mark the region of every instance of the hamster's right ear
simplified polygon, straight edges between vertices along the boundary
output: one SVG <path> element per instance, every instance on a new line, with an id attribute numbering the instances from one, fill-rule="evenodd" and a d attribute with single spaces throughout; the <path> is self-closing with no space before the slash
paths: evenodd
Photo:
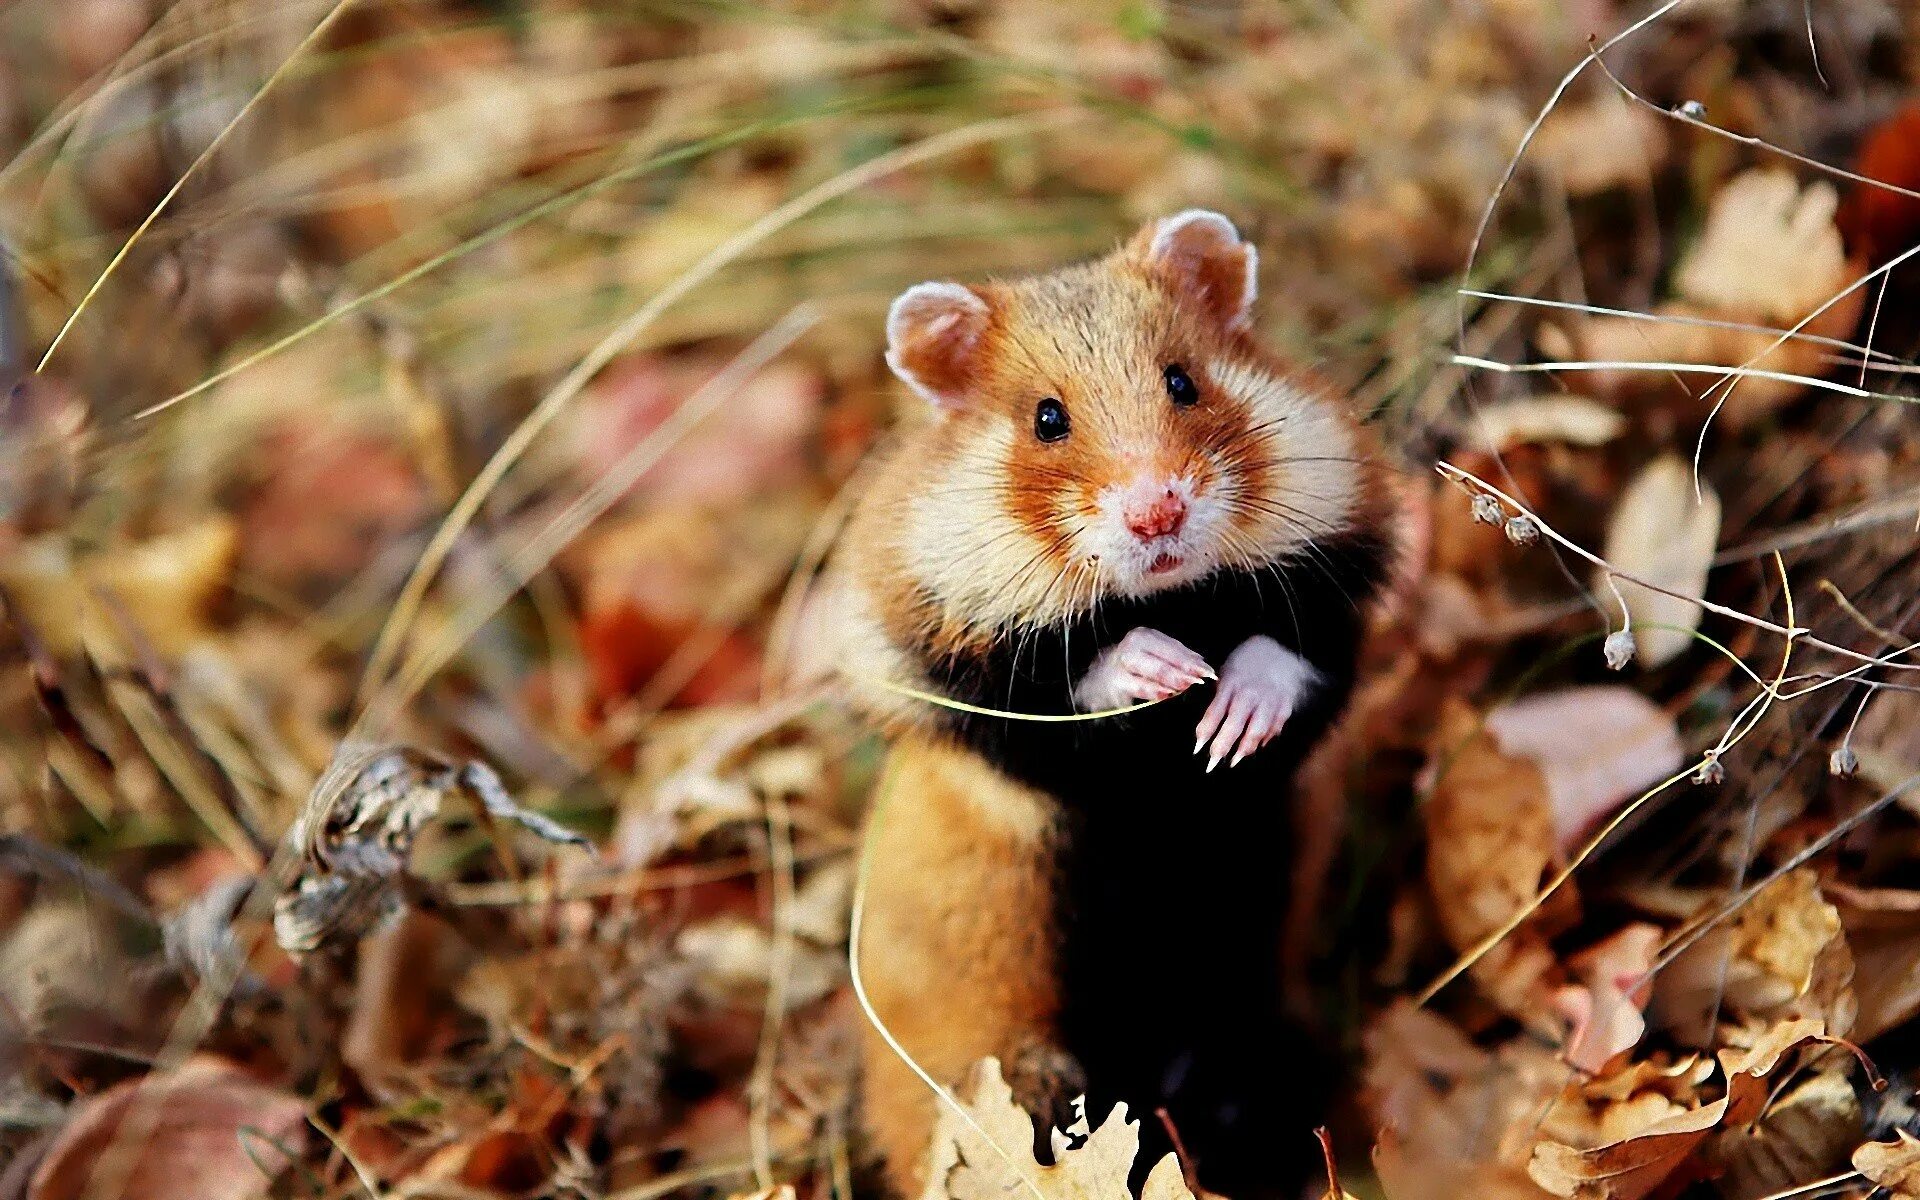
<path id="1" fill-rule="evenodd" d="M 972 289 L 950 282 L 928 282 L 911 287 L 894 301 L 887 320 L 887 361 L 892 370 L 915 391 L 942 410 L 955 410 L 965 403 L 968 383 L 975 373 L 991 314 L 987 301 Z"/>

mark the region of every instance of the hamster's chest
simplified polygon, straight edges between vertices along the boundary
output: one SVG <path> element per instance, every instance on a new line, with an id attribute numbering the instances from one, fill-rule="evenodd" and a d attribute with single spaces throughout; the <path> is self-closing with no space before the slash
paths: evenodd
<path id="1" fill-rule="evenodd" d="M 1163 821 L 1169 814 L 1214 809 L 1219 816 L 1241 805 L 1278 803 L 1284 798 L 1303 751 L 1302 739 L 1281 737 L 1233 768 L 1223 765 L 1209 773 L 1206 756 L 1194 754 L 1197 726 L 1214 694 L 1210 684 L 1127 716 L 1095 721 L 1028 725 L 1006 732 L 1001 766 L 1060 801 L 1068 813 L 1100 821 Z"/>

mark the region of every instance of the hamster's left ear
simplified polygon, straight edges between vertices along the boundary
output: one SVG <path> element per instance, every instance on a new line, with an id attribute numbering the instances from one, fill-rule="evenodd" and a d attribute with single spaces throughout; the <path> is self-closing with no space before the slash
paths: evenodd
<path id="1" fill-rule="evenodd" d="M 1227 218 L 1215 212 L 1193 209 L 1148 224 L 1135 235 L 1128 249 L 1181 294 L 1230 330 L 1247 326 L 1257 289 L 1257 249 L 1245 241 Z"/>

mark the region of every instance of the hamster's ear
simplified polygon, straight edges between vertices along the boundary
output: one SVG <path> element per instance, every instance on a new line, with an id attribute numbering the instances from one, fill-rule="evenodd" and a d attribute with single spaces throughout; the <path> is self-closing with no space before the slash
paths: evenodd
<path id="1" fill-rule="evenodd" d="M 1229 219 L 1215 212 L 1193 209 L 1150 223 L 1137 233 L 1128 248 L 1149 268 L 1227 328 L 1242 328 L 1248 323 L 1257 288 L 1257 248 L 1243 240 Z"/>
<path id="2" fill-rule="evenodd" d="M 928 282 L 911 287 L 894 301 L 887 320 L 887 361 L 892 370 L 915 391 L 942 410 L 955 410 L 965 403 L 968 384 L 976 369 L 991 315 L 987 302 L 974 290 L 952 282 Z"/>

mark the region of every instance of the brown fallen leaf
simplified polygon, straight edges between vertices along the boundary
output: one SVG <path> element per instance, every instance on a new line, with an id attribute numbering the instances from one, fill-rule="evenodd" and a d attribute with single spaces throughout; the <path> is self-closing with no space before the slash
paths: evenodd
<path id="1" fill-rule="evenodd" d="M 1683 597 L 1703 595 L 1720 532 L 1721 508 L 1717 494 L 1703 482 L 1697 495 L 1692 469 L 1679 455 L 1666 454 L 1645 466 L 1625 488 L 1610 519 L 1605 542 L 1605 558 L 1620 570 L 1680 594 L 1667 595 L 1624 579 L 1615 580 L 1633 624 L 1636 660 L 1646 668 L 1659 667 L 1687 650 L 1704 611 Z M 1604 578 L 1595 585 L 1604 596 L 1609 591 Z"/>
<path id="2" fill-rule="evenodd" d="M 77 1200 L 113 1179 L 122 1183 L 109 1193 L 131 1200 L 165 1200 L 186 1195 L 198 1200 L 244 1200 L 265 1195 L 274 1178 L 288 1165 L 287 1153 L 301 1154 L 307 1140 L 306 1110 L 299 1098 L 257 1083 L 222 1060 L 200 1057 L 169 1073 L 120 1084 L 83 1102 L 33 1175 L 26 1200 Z M 135 1133 L 145 1134 L 136 1144 L 128 1140 Z"/>
<path id="3" fill-rule="evenodd" d="M 1851 1156 L 1852 1165 L 1865 1178 L 1877 1187 L 1887 1189 L 1891 1200 L 1913 1200 L 1920 1195 L 1920 1140 L 1900 1129 L 1895 1142 L 1869 1142 L 1858 1147 Z"/>
<path id="4" fill-rule="evenodd" d="M 1661 322 L 1603 315 L 1541 332 L 1541 348 L 1552 358 L 1609 362 L 1675 362 L 1736 367 L 1750 363 L 1757 370 L 1816 377 L 1825 373 L 1827 348 L 1809 339 L 1780 339 L 1763 328 L 1790 330 L 1808 320 L 1801 331 L 1813 338 L 1846 338 L 1860 319 L 1870 288 L 1857 288 L 1814 316 L 1815 311 L 1842 292 L 1858 273 L 1856 264 L 1848 259 L 1835 220 L 1836 192 L 1823 182 L 1802 189 L 1796 177 L 1781 169 L 1751 170 L 1729 181 L 1713 199 L 1704 230 L 1675 271 L 1676 298 L 1655 308 L 1654 315 L 1681 319 Z M 1749 377 L 1741 379 L 1720 418 L 1737 425 L 1769 414 L 1804 388 L 1798 381 Z M 1668 392 L 1676 386 L 1669 374 L 1652 371 L 1600 370 L 1581 374 L 1582 384 L 1604 396 Z M 1717 380 L 1703 373 L 1685 376 L 1686 395 L 1698 397 Z M 1698 319 L 1764 327 L 1753 330 L 1684 322 Z M 1705 416 L 1710 406 L 1702 403 L 1696 416 Z"/>
<path id="5" fill-rule="evenodd" d="M 1727 312 L 1756 311 L 1775 321 L 1795 322 L 1828 300 L 1847 267 L 1841 235 L 1835 223 L 1839 197 L 1832 186 L 1819 181 L 1803 188 L 1793 172 L 1779 168 L 1750 170 L 1729 180 L 1714 198 L 1701 235 L 1675 273 L 1676 290 L 1689 300 Z"/>
<path id="6" fill-rule="evenodd" d="M 1701 936 L 1660 973 L 1649 1009 L 1656 1023 L 1694 1044 L 1704 1040 L 1718 1000 L 1735 1019 L 1759 1023 L 1803 1017 L 1824 1020 L 1826 1033 L 1848 1037 L 1854 1026 L 1857 1007 L 1853 992 L 1854 963 L 1836 907 L 1824 898 L 1817 875 L 1809 868 L 1789 873 L 1755 895 L 1735 916 Z"/>
<path id="7" fill-rule="evenodd" d="M 1920 199 L 1868 184 L 1854 185 L 1839 212 L 1839 224 L 1852 250 L 1877 266 L 1912 245 L 1920 228 Z M 1910 190 L 1920 186 L 1920 105 L 1909 104 L 1888 117 L 1868 133 L 1859 151 L 1856 172 L 1867 178 Z"/>
<path id="8" fill-rule="evenodd" d="M 1859 1098 L 1843 1069 L 1820 1071 L 1785 1085 L 1755 1123 L 1742 1128 L 1724 1128 L 1714 1136 L 1710 1149 L 1724 1171 L 1716 1185 L 1726 1200 L 1754 1200 L 1792 1190 L 1809 1180 L 1832 1176 L 1861 1137 L 1862 1112 Z"/>
<path id="9" fill-rule="evenodd" d="M 1453 1200 L 1455 1196 L 1478 1195 L 1467 1183 L 1486 1184 L 1497 1176 L 1516 1194 L 1541 1195 L 1525 1175 L 1524 1164 L 1540 1136 L 1540 1114 L 1562 1108 L 1555 1101 L 1567 1084 L 1568 1072 L 1549 1048 L 1533 1038 L 1514 1039 L 1494 1049 L 1482 1049 L 1447 1020 L 1402 998 L 1381 1014 L 1366 1031 L 1365 1103 L 1380 1135 L 1375 1157 L 1390 1194 L 1397 1200 Z"/>
<path id="10" fill-rule="evenodd" d="M 1133 1195 L 1127 1180 L 1139 1147 L 1138 1122 L 1128 1120 L 1125 1105 L 1118 1105 L 1098 1127 L 1090 1128 L 1083 1114 L 1066 1135 L 1083 1139 L 1078 1147 L 1070 1148 L 1059 1130 L 1054 1133 L 1054 1165 L 1041 1166 L 1033 1150 L 1033 1119 L 1016 1104 L 996 1060 L 988 1058 L 977 1069 L 972 1099 L 963 1103 L 970 1121 L 943 1104 L 933 1137 L 926 1186 L 920 1200 L 999 1200 L 1036 1191 L 1043 1200 L 1115 1200 Z M 1194 1200 L 1173 1154 L 1168 1154 L 1153 1166 L 1140 1192 L 1139 1200 Z"/>
<path id="11" fill-rule="evenodd" d="M 1490 711 L 1485 722 L 1504 754 L 1527 757 L 1540 766 L 1548 789 L 1558 847 L 1562 856 L 1570 853 L 1592 833 L 1595 826 L 1625 802 L 1677 771 L 1686 756 L 1673 717 L 1639 692 L 1621 686 L 1597 685 L 1565 688 L 1526 696 Z"/>
<path id="12" fill-rule="evenodd" d="M 1427 882 L 1436 918 L 1450 946 L 1463 953 L 1498 928 L 1534 898 L 1557 859 L 1554 819 L 1544 770 L 1529 758 L 1503 753 L 1498 740 L 1466 703 L 1450 697 L 1443 706 L 1430 760 L 1432 781 L 1423 811 L 1428 831 Z M 1492 1001 L 1511 1015 L 1537 1023 L 1541 1032 L 1556 1037 L 1562 1030 L 1547 1023 L 1545 980 L 1559 968 L 1544 939 L 1574 908 L 1571 890 L 1563 889 L 1549 905 L 1475 964 L 1473 976 Z"/>
<path id="13" fill-rule="evenodd" d="M 1728 1102 L 1724 1099 L 1662 1118 L 1620 1140 L 1585 1151 L 1558 1142 L 1544 1142 L 1536 1147 L 1527 1171 L 1534 1181 L 1553 1195 L 1579 1200 L 1638 1200 L 1660 1185 L 1699 1146 L 1724 1116 Z"/>
<path id="14" fill-rule="evenodd" d="M 1626 419 L 1619 411 L 1583 396 L 1569 394 L 1533 396 L 1485 405 L 1475 412 L 1472 429 L 1475 441 L 1486 451 L 1501 452 L 1523 444 L 1559 442 L 1586 447 L 1602 445 L 1615 439 L 1626 429 Z"/>
<path id="15" fill-rule="evenodd" d="M 1435 1161 L 1410 1151 L 1402 1138 L 1391 1130 L 1383 1131 L 1372 1156 L 1383 1193 L 1391 1200 L 1461 1200 L 1464 1196 L 1477 1200 L 1544 1200 L 1549 1195 L 1521 1169 L 1500 1163 L 1466 1163 Z"/>
<path id="16" fill-rule="evenodd" d="M 1721 1050 L 1718 1057 L 1727 1079 L 1727 1122 L 1730 1127 L 1746 1124 L 1759 1115 L 1765 1105 L 1769 1089 L 1766 1081 L 1785 1055 L 1813 1041 L 1825 1039 L 1826 1023 L 1817 1019 L 1797 1018 L 1776 1023 L 1768 1028 L 1745 1050 Z"/>
<path id="17" fill-rule="evenodd" d="M 134 616 L 142 633 L 162 655 L 175 658 L 206 637 L 213 601 L 227 585 L 238 541 L 237 526 L 226 516 L 212 516 L 192 525 L 105 551 L 79 554 L 66 537 L 50 535 L 25 541 L 0 559 L 0 581 L 21 606 L 26 617 L 57 655 L 77 654 L 90 634 L 107 645 L 118 644 L 117 630 L 98 599 L 103 590 Z"/>
<path id="18" fill-rule="evenodd" d="M 451 998 L 452 982 L 475 956 L 471 947 L 437 916 L 408 910 L 359 941 L 352 997 L 339 1037 L 340 1058 L 372 1095 L 387 1103 L 404 1103 L 411 1074 L 475 1033 Z"/>
<path id="19" fill-rule="evenodd" d="M 1835 882 L 1822 886 L 1839 913 L 1856 966 L 1854 988 L 1859 1009 L 1852 1036 L 1862 1041 L 1873 1039 L 1920 1014 L 1920 935 L 1920 891 L 1894 888 L 1856 888 Z"/>

